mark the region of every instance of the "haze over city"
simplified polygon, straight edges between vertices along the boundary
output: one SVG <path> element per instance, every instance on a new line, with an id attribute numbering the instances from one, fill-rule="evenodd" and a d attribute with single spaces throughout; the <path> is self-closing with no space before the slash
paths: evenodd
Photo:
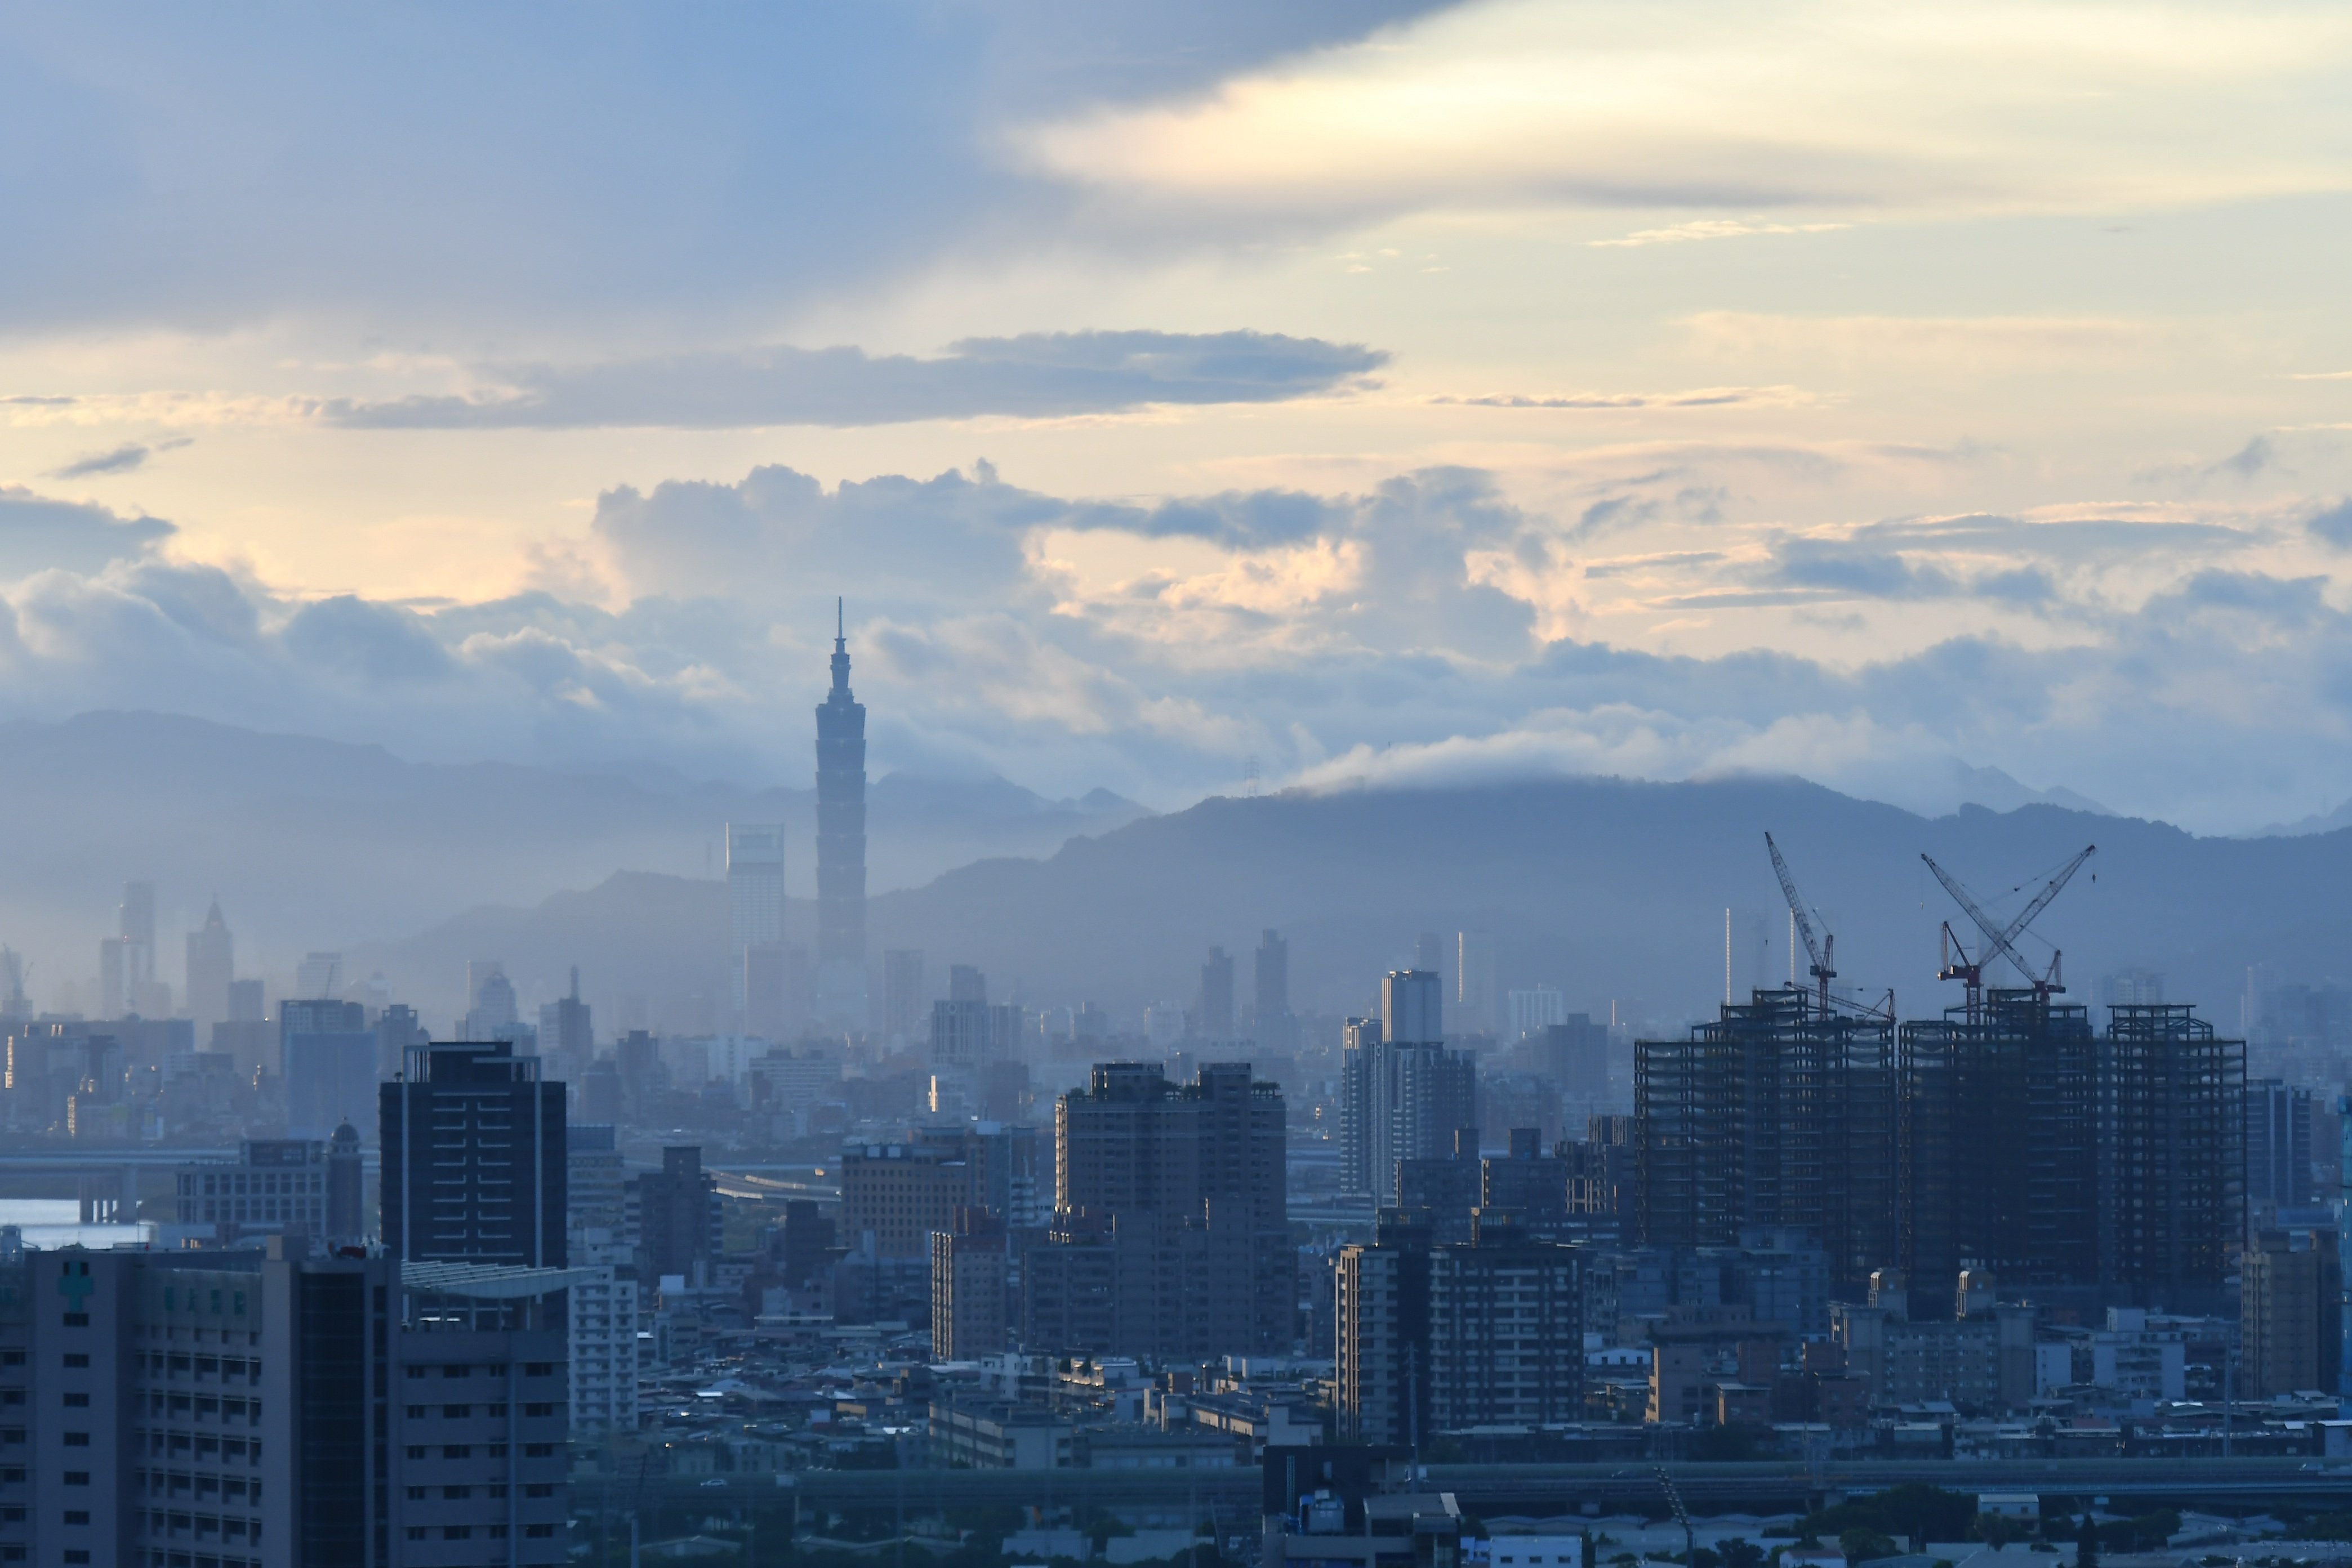
<path id="1" fill-rule="evenodd" d="M 719 1561 L 961 1568 L 2276 1568 L 2352 1563 L 2344 1215 L 2352 1195 L 2352 14 L 2304 0 L 1861 5 L 1858 0 L 1116 0 L 856 5 L 0 9 L 0 1562 L 177 1568 Z"/>

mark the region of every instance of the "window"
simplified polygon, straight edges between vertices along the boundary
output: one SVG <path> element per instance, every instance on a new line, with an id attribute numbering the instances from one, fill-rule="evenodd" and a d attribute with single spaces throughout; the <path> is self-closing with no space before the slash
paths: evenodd
<path id="1" fill-rule="evenodd" d="M 468 1500 L 471 1497 L 471 1487 L 465 1485 L 447 1485 L 443 1488 L 443 1497 L 445 1500 Z"/>
<path id="2" fill-rule="evenodd" d="M 20 1350 L 0 1352 L 0 1366 L 22 1366 L 26 1364 L 26 1352 Z"/>
<path id="3" fill-rule="evenodd" d="M 444 1445 L 441 1456 L 446 1459 L 462 1460 L 471 1458 L 471 1447 L 467 1445 Z"/>
<path id="4" fill-rule="evenodd" d="M 407 1445 L 404 1450 L 404 1458 L 413 1460 L 422 1460 L 426 1458 L 426 1447 L 423 1445 Z"/>
<path id="5" fill-rule="evenodd" d="M 405 1407 L 405 1415 L 408 1419 L 416 1419 L 420 1420 L 425 1417 L 427 1406 L 421 1405 L 410 1405 Z"/>
<path id="6" fill-rule="evenodd" d="M 89 1486 L 89 1471 L 66 1471 L 64 1475 L 64 1484 L 70 1486 Z"/>
<path id="7" fill-rule="evenodd" d="M 64 1522 L 68 1525 L 88 1525 L 89 1521 L 89 1513 L 86 1510 L 67 1510 L 64 1516 Z"/>
<path id="8" fill-rule="evenodd" d="M 0 1509 L 0 1522 L 12 1523 L 21 1523 L 25 1521 L 26 1515 L 26 1508 L 19 1506 L 12 1506 Z"/>
<path id="9" fill-rule="evenodd" d="M 89 1404 L 89 1395 L 86 1393 L 68 1392 L 63 1394 L 63 1405 L 68 1408 L 87 1408 Z"/>
<path id="10" fill-rule="evenodd" d="M 86 1549 L 67 1549 L 63 1553 L 63 1561 L 68 1564 L 80 1564 L 91 1563 L 90 1552 Z"/>
<path id="11" fill-rule="evenodd" d="M 413 1484 L 405 1489 L 407 1500 L 413 1501 L 422 1501 L 426 1500 L 428 1488 Z"/>
<path id="12" fill-rule="evenodd" d="M 552 1375 L 554 1371 L 554 1363 L 527 1363 L 524 1367 L 524 1375 L 537 1377 Z"/>
<path id="13" fill-rule="evenodd" d="M 444 1379 L 461 1379 L 470 1376 L 472 1369 L 469 1364 L 453 1364 L 443 1367 Z"/>
<path id="14" fill-rule="evenodd" d="M 405 1375 L 411 1379 L 422 1379 L 426 1375 L 427 1368 L 421 1364 L 411 1364 L 405 1368 Z"/>
<path id="15" fill-rule="evenodd" d="M 412 1525 L 406 1528 L 406 1538 L 412 1541 L 422 1541 L 427 1538 L 427 1527 Z"/>
<path id="16" fill-rule="evenodd" d="M 552 1458 L 554 1445 L 547 1443 L 534 1443 L 524 1445 L 524 1458 Z"/>
<path id="17" fill-rule="evenodd" d="M 63 1313 L 63 1326 L 69 1328 L 85 1327 L 89 1326 L 89 1315 L 86 1312 L 69 1312 Z"/>
<path id="18" fill-rule="evenodd" d="M 551 1483 L 530 1483 L 525 1486 L 525 1498 L 551 1498 L 553 1494 L 553 1487 Z"/>
<path id="19" fill-rule="evenodd" d="M 555 1407 L 552 1403 L 542 1402 L 526 1404 L 523 1414 L 528 1417 L 541 1417 L 553 1415 Z"/>
<path id="20" fill-rule="evenodd" d="M 450 1541 L 470 1540 L 473 1527 L 466 1525 L 448 1525 L 443 1527 L 443 1539 Z"/>
<path id="21" fill-rule="evenodd" d="M 90 1363 L 89 1354 L 81 1352 L 68 1352 L 63 1357 L 63 1364 L 68 1368 L 88 1368 Z M 23 1359 L 21 1352 L 13 1352 L 15 1359 L 10 1364 L 20 1364 Z"/>
<path id="22" fill-rule="evenodd" d="M 86 1447 L 89 1446 L 89 1434 L 86 1432 L 73 1432 L 69 1431 L 63 1434 L 64 1445 L 69 1447 Z"/>
<path id="23" fill-rule="evenodd" d="M 552 1539 L 555 1526 L 551 1523 L 531 1523 L 525 1526 L 525 1536 L 530 1539 Z"/>
<path id="24" fill-rule="evenodd" d="M 443 1407 L 443 1416 L 447 1419 L 461 1419 L 469 1418 L 473 1413 L 473 1407 L 469 1405 L 447 1405 Z"/>

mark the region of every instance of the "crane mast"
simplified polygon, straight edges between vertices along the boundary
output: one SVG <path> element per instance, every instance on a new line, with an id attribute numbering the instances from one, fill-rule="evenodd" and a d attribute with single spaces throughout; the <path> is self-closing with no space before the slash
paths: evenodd
<path id="1" fill-rule="evenodd" d="M 1996 956 L 2006 959 L 2032 989 L 2038 1003 L 2045 1004 L 2051 994 L 2065 991 L 2062 980 L 2063 953 L 2054 947 L 2048 969 L 2038 975 L 2013 943 L 2095 852 L 2095 844 L 2078 852 L 2045 882 L 2025 907 L 2004 926 L 1999 926 L 1958 880 L 1924 852 L 1922 860 L 1984 938 L 1973 960 L 1948 921 L 1941 929 L 1942 963 L 1937 978 L 1964 981 L 1966 1017 L 1970 1024 L 1980 1021 L 1983 967 Z"/>

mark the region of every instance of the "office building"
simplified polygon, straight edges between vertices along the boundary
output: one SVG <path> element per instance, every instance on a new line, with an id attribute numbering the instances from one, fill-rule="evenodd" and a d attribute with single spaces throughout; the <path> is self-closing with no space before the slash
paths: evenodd
<path id="1" fill-rule="evenodd" d="M 538 1058 L 516 1054 L 511 1041 L 433 1043 L 408 1049 L 403 1079 L 379 1085 L 382 1177 L 382 1237 L 387 1252 L 405 1260 L 560 1268 L 565 1260 L 568 1166 L 564 1085 L 541 1080 Z"/>
<path id="2" fill-rule="evenodd" d="M 1465 931 L 1457 933 L 1454 999 L 1465 1030 L 1492 1035 L 1500 1026 L 1500 993 L 1495 939 L 1488 932 Z"/>
<path id="3" fill-rule="evenodd" d="M 1565 1022 L 1567 1016 L 1564 998 L 1559 991 L 1549 987 L 1538 986 L 1528 989 L 1515 989 L 1507 994 L 1509 1016 L 1507 1037 L 1517 1040 L 1538 1035 L 1549 1026 Z"/>
<path id="4" fill-rule="evenodd" d="M 785 940 L 785 862 L 784 826 L 779 823 L 728 823 L 725 827 L 725 873 L 730 917 L 731 1015 L 745 1033 L 761 1033 L 749 1021 L 762 1004 L 748 983 L 747 955 L 753 947 L 781 950 Z"/>
<path id="5" fill-rule="evenodd" d="M 1394 1202 L 1399 1210 L 1425 1215 L 1433 1244 L 1465 1242 L 1471 1238 L 1473 1215 L 1481 1203 L 1484 1173 L 1476 1127 L 1456 1129 L 1453 1151 L 1440 1158 L 1406 1158 L 1397 1162 Z"/>
<path id="6" fill-rule="evenodd" d="M 1567 1202 L 1571 1219 L 1593 1240 L 1614 1242 L 1629 1238 L 1633 1228 L 1635 1182 L 1635 1118 L 1626 1115 L 1596 1113 L 1588 1119 L 1586 1138 L 1563 1141 L 1557 1149 L 1567 1168 Z"/>
<path id="7" fill-rule="evenodd" d="M 924 952 L 920 950 L 890 950 L 883 953 L 884 1030 L 892 1040 L 908 1045 L 920 1038 L 928 1025 Z"/>
<path id="8" fill-rule="evenodd" d="M 1430 1415 L 1434 1429 L 1446 1430 L 1485 1425 L 1532 1426 L 1581 1420 L 1584 1350 L 1575 1251 L 1570 1247 L 1533 1240 L 1507 1211 L 1480 1209 L 1467 1244 L 1438 1245 L 1430 1253 L 1428 1283 Z"/>
<path id="9" fill-rule="evenodd" d="M 590 1005 L 581 999 L 578 968 L 571 969 L 569 994 L 539 1008 L 539 1053 L 547 1059 L 551 1069 L 567 1080 L 575 1080 L 594 1057 L 593 1020 Z"/>
<path id="10" fill-rule="evenodd" d="M 908 1143 L 852 1145 L 841 1154 L 841 1221 L 844 1243 L 855 1250 L 881 1258 L 929 1258 L 933 1232 L 952 1231 L 959 1210 L 985 1203 L 969 1148 L 958 1129 L 926 1130 L 917 1142 Z"/>
<path id="11" fill-rule="evenodd" d="M 1456 1131 L 1477 1121 L 1475 1058 L 1444 1047 L 1442 983 L 1435 973 L 1419 970 L 1392 972 L 1382 979 L 1382 1018 L 1349 1021 L 1341 1068 L 1342 1191 L 1388 1201 L 1395 1192 L 1397 1162 L 1411 1158 L 1444 1158 L 1452 1152 Z"/>
<path id="12" fill-rule="evenodd" d="M 138 1013 L 144 1016 L 169 1016 L 171 1010 L 167 1001 L 161 1008 L 141 1006 L 143 992 L 157 981 L 157 955 L 154 885 L 151 882 L 138 881 L 125 883 L 118 913 L 118 934 L 122 946 L 121 979 L 124 993 L 124 1006 L 107 1015 L 115 1017 L 126 1013 Z"/>
<path id="13" fill-rule="evenodd" d="M 477 960 L 468 962 L 466 984 L 466 1005 L 461 1032 L 468 1041 L 515 1040 L 520 1014 L 514 986 L 504 973 L 502 960 Z"/>
<path id="14" fill-rule="evenodd" d="M 1340 1438 L 1370 1446 L 1415 1445 L 1430 1431 L 1430 1238 L 1425 1215 L 1387 1209 L 1379 1215 L 1372 1245 L 1354 1244 L 1341 1249 L 1335 1270 L 1335 1394 Z"/>
<path id="15" fill-rule="evenodd" d="M 358 1239 L 358 1195 L 352 1194 L 341 1217 L 352 1222 L 346 1228 L 330 1221 L 339 1205 L 333 1155 L 341 1152 L 321 1139 L 244 1140 L 236 1160 L 199 1162 L 179 1166 L 174 1173 L 178 1223 L 211 1226 L 219 1244 L 227 1245 L 258 1235 L 296 1235 L 316 1242 Z"/>
<path id="16" fill-rule="evenodd" d="M 281 1563 L 558 1564 L 566 1562 L 565 1336 L 546 1304 L 570 1280 L 563 1272 L 403 1267 L 389 1258 L 302 1260 L 263 1253 L 26 1252 L 0 1264 L 0 1291 L 27 1308 L 0 1318 L 0 1396 L 26 1417 L 6 1468 L 23 1504 L 0 1510 L 0 1562 L 257 1568 Z"/>
<path id="17" fill-rule="evenodd" d="M 1570 1167 L 1568 1160 L 1542 1149 L 1539 1129 L 1516 1128 L 1509 1131 L 1507 1157 L 1482 1159 L 1478 1207 L 1491 1213 L 1509 1213 L 1532 1238 L 1542 1241 L 1565 1241 L 1571 1237 L 1570 1214 L 1568 1205 Z"/>
<path id="18" fill-rule="evenodd" d="M 373 1233 L 365 1213 L 364 1167 L 361 1136 L 356 1127 L 347 1121 L 336 1128 L 328 1142 L 327 1196 L 324 1237 L 330 1246 L 362 1243 Z"/>
<path id="19" fill-rule="evenodd" d="M 2221 1037 L 2187 1005 L 2120 1005 L 2110 1008 L 2110 1026 L 2099 1043 L 2100 1196 L 2098 1256 L 2105 1285 L 2132 1294 L 2136 1305 L 2165 1305 L 2175 1310 L 2215 1310 L 2222 1304 L 2225 1280 L 2245 1233 L 2246 1043 Z"/>
<path id="20" fill-rule="evenodd" d="M 855 700 L 849 682 L 850 660 L 837 605 L 837 626 L 831 663 L 832 689 L 816 710 L 817 868 L 817 964 L 814 1011 L 824 1028 L 861 1031 L 867 1026 L 865 912 L 866 892 L 866 708 Z"/>
<path id="21" fill-rule="evenodd" d="M 2248 1084 L 2245 1123 L 2247 1200 L 2250 1205 L 2271 1209 L 2306 1207 L 2319 1201 L 2313 1172 L 2312 1115 L 2313 1097 L 2309 1089 L 2266 1078 Z"/>
<path id="22" fill-rule="evenodd" d="M 1286 1203 L 1286 1107 L 1277 1086 L 1253 1080 L 1248 1063 L 1203 1064 L 1192 1083 L 1171 1084 L 1157 1063 L 1096 1064 L 1087 1087 L 1065 1095 L 1057 1104 L 1055 1139 L 1056 1211 L 1045 1243 L 1024 1255 L 1022 1312 L 1032 1349 L 1166 1356 L 1275 1351 L 1292 1343 L 1296 1260 L 1289 1243 Z"/>
<path id="23" fill-rule="evenodd" d="M 1002 1352 L 1009 1348 L 1008 1239 L 1003 1217 L 984 1210 L 967 1206 L 958 1211 L 952 1229 L 933 1232 L 929 1237 L 932 1356 L 935 1361 L 962 1361 Z"/>
<path id="24" fill-rule="evenodd" d="M 1693 1027 L 1685 1039 L 1635 1043 L 1634 1235 L 1641 1246 L 1733 1246 L 1744 1226 L 1795 1226 L 1822 1238 L 1836 1281 L 1851 1288 L 1894 1255 L 1897 1243 L 1899 1122 L 1894 1026 L 1881 1019 L 1822 1010 L 1810 993 L 1792 989 L 1754 991 L 1748 1002 L 1722 1005 L 1717 1020 Z"/>
<path id="25" fill-rule="evenodd" d="M 288 1135 L 296 1139 L 323 1140 L 345 1121 L 366 1121 L 376 1097 L 380 1040 L 376 1032 L 368 1026 L 362 1005 L 331 1000 L 287 1000 L 279 1005 L 280 1070 L 285 1087 Z"/>
<path id="26" fill-rule="evenodd" d="M 377 1077 L 379 1081 L 394 1077 L 403 1069 L 406 1051 L 410 1047 L 429 1044 L 430 1037 L 414 1009 L 399 1003 L 383 1006 L 378 1016 L 375 1026 L 377 1047 Z"/>
<path id="27" fill-rule="evenodd" d="M 2337 1389 L 2342 1360 L 2342 1282 L 2336 1231 L 2331 1226 L 2293 1230 L 2272 1228 L 2260 1231 L 2243 1254 L 2240 1397 L 2259 1400 L 2306 1391 L 2332 1394 Z"/>
<path id="28" fill-rule="evenodd" d="M 1234 969 L 1232 958 L 1222 947 L 1212 946 L 1201 971 L 1196 1014 L 1195 1034 L 1207 1039 L 1231 1039 L 1234 1034 Z"/>
<path id="29" fill-rule="evenodd" d="M 654 1280 L 673 1277 L 695 1281 L 698 1268 L 723 1254 L 723 1214 L 714 1177 L 703 1169 L 699 1146 L 664 1147 L 662 1170 L 646 1173 L 628 1180 L 626 1202 L 638 1256 L 646 1275 Z"/>
<path id="30" fill-rule="evenodd" d="M 933 1003 L 929 1020 L 929 1056 L 936 1068 L 966 1068 L 976 1067 L 994 1055 L 993 1018 L 977 970 L 957 965 L 952 973 L 960 982 L 968 975 L 980 994 L 954 994 Z"/>
<path id="31" fill-rule="evenodd" d="M 110 1019 L 122 1017 L 130 1012 L 131 975 L 136 966 L 134 951 L 127 937 L 113 935 L 100 939 L 98 957 L 100 1009 L 101 1016 Z"/>
<path id="32" fill-rule="evenodd" d="M 339 952 L 310 952 L 297 967 L 296 994 L 300 999 L 333 999 L 340 994 L 341 955 Z"/>
<path id="33" fill-rule="evenodd" d="M 1889 1269 L 1874 1281 L 1867 1303 L 1836 1302 L 1831 1305 L 1831 1342 L 1840 1350 L 1847 1373 L 1862 1380 L 1872 1405 L 1948 1401 L 1968 1414 L 1994 1415 L 2024 1408 L 2036 1394 L 2035 1308 L 2026 1305 L 1976 1306 L 1961 1316 L 1914 1321 L 1908 1306 L 1915 1293 L 1897 1271 Z"/>
<path id="34" fill-rule="evenodd" d="M 1254 954 L 1252 1033 L 1257 1042 L 1270 1050 L 1289 1051 L 1297 1045 L 1297 1023 L 1291 1007 L 1289 986 L 1289 955 L 1287 941 L 1273 929 L 1263 930 L 1261 941 Z"/>
<path id="35" fill-rule="evenodd" d="M 625 1225 L 625 1182 L 623 1158 L 613 1124 L 569 1123 L 566 1130 L 567 1153 L 567 1229 L 574 1232 L 591 1227 L 619 1235 Z"/>
<path id="36" fill-rule="evenodd" d="M 26 968 L 23 956 L 5 944 L 0 944 L 0 1025 L 31 1018 L 33 1014 L 32 1005 L 25 986 Z"/>
<path id="37" fill-rule="evenodd" d="M 234 940 L 216 900 L 212 902 L 202 928 L 186 935 L 186 998 L 188 1013 L 201 1034 L 208 1036 L 211 1026 L 229 1020 L 229 991 L 234 979 Z"/>

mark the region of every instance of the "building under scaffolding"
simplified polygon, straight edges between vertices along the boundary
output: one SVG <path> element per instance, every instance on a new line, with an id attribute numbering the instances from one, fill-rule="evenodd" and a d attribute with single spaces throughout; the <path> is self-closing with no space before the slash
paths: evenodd
<path id="1" fill-rule="evenodd" d="M 2098 1043 L 2084 1006 L 2051 1003 L 2044 992 L 1993 990 L 1978 1007 L 1952 1007 L 1941 1020 L 1909 1022 L 1900 1027 L 1902 1132 L 1901 1265 L 1923 1307 L 1949 1300 L 1959 1269 L 1984 1268 L 2004 1289 L 2095 1286 L 2099 1282 Z"/>
<path id="2" fill-rule="evenodd" d="M 2207 1292 L 2218 1298 L 2244 1236 L 2246 1056 L 2244 1041 L 2223 1039 L 2187 1005 L 2130 1005 L 2112 1006 L 2110 1026 L 2099 1044 L 2100 1254 L 2105 1281 L 2137 1302 L 2189 1311 Z"/>
<path id="3" fill-rule="evenodd" d="M 1636 1042 L 1635 1229 L 1643 1246 L 1736 1246 L 1743 1226 L 1796 1226 L 1819 1239 L 1829 1258 L 1832 1288 L 1855 1289 L 1895 1254 L 1899 1165 L 1895 1030 L 1885 1019 L 1822 1008 L 1813 994 L 1793 988 L 1754 991 L 1747 1004 L 1724 1004 L 1717 1020 L 1693 1027 L 1688 1039 Z"/>

